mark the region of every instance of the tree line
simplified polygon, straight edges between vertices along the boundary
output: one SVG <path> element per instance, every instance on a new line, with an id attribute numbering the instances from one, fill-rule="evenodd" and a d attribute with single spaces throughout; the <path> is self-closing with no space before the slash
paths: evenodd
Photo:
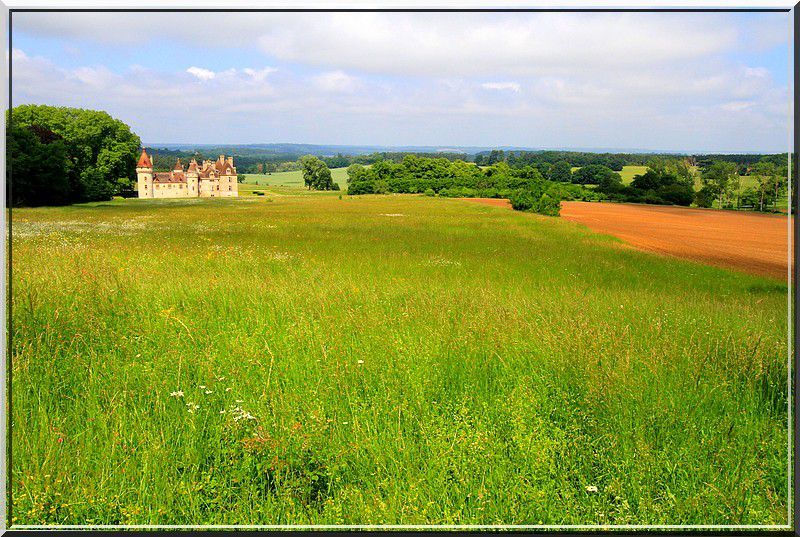
<path id="1" fill-rule="evenodd" d="M 581 186 L 560 185 L 547 179 L 534 167 L 512 168 L 504 161 L 493 166 L 482 168 L 473 163 L 457 160 L 406 155 L 401 162 L 382 160 L 368 167 L 358 164 L 351 164 L 348 169 L 348 195 L 400 193 L 420 193 L 431 196 L 454 197 L 484 197 L 509 199 L 515 209 L 530 211 L 551 215 L 559 215 L 560 201 L 571 189 L 577 196 Z"/>
<path id="2" fill-rule="evenodd" d="M 136 161 L 141 140 L 126 124 L 101 111 L 40 105 L 20 105 L 7 112 L 7 146 L 11 191 L 10 205 L 58 205 L 79 202 L 108 200 L 123 191 L 131 189 L 134 183 Z"/>
<path id="3" fill-rule="evenodd" d="M 610 168 L 600 165 L 588 165 L 571 172 L 571 163 L 561 161 L 552 165 L 547 175 L 550 180 L 585 185 L 594 185 L 594 191 L 603 199 L 625 202 L 674 205 L 739 209 L 769 210 L 776 211 L 778 200 L 786 193 L 788 171 L 785 157 L 781 166 L 774 163 L 782 161 L 772 156 L 766 156 L 755 162 L 751 162 L 742 170 L 735 161 L 717 160 L 704 162 L 704 168 L 693 164 L 690 158 L 659 157 L 650 158 L 646 164 L 647 168 L 644 173 L 634 176 L 629 185 L 623 184 L 621 176 Z M 742 176 L 754 178 L 751 186 L 743 186 Z"/>
<path id="4" fill-rule="evenodd" d="M 470 162 L 406 155 L 401 162 L 380 161 L 368 167 L 355 163 L 348 167 L 348 194 L 422 193 L 430 196 L 508 198 L 514 208 L 555 215 L 561 200 L 610 201 L 672 205 L 762 210 L 777 210 L 778 199 L 786 192 L 786 168 L 775 165 L 770 157 L 751 164 L 746 171 L 755 179 L 755 186 L 742 187 L 737 165 L 733 162 L 713 161 L 702 171 L 687 158 L 652 157 L 646 163 L 646 171 L 633 177 L 630 184 L 624 184 L 619 173 L 604 165 L 592 164 L 573 170 L 572 164 L 562 160 L 546 166 L 511 167 L 505 159 L 491 166 L 479 166 Z"/>

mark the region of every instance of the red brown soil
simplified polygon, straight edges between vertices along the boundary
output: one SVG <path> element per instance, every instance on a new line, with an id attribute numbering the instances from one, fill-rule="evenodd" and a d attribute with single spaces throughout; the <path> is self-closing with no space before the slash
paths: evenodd
<path id="1" fill-rule="evenodd" d="M 714 265 L 786 280 L 789 260 L 788 243 L 789 230 L 786 216 L 741 212 L 633 204 L 575 202 L 562 202 L 561 217 L 587 226 L 594 231 L 612 235 L 639 249 L 695 260 Z M 469 201 L 510 208 L 509 200 L 478 198 Z"/>

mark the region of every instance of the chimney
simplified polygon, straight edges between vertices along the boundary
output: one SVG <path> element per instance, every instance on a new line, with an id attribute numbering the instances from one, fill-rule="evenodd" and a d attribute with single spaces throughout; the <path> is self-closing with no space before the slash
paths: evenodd
<path id="1" fill-rule="evenodd" d="M 227 163 L 232 166 L 233 166 L 233 157 L 231 156 L 229 157 L 227 157 Z"/>

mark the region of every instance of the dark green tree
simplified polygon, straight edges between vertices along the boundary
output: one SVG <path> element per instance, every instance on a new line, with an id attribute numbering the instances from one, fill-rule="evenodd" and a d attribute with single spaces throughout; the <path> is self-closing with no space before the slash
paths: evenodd
<path id="1" fill-rule="evenodd" d="M 738 168 L 736 164 L 732 162 L 720 161 L 715 161 L 702 173 L 702 180 L 704 187 L 708 187 L 717 194 L 718 208 L 723 208 L 736 179 L 738 179 Z"/>
<path id="2" fill-rule="evenodd" d="M 599 185 L 602 183 L 606 185 L 617 183 L 621 184 L 621 178 L 618 173 L 603 165 L 592 164 L 580 168 L 572 174 L 572 182 L 578 184 L 590 184 Z"/>
<path id="3" fill-rule="evenodd" d="M 66 148 L 62 138 L 48 129 L 40 127 L 21 127 L 13 125 L 7 130 L 7 149 L 11 190 L 10 204 L 16 206 L 59 205 L 69 203 L 71 199 L 71 189 L 68 177 L 68 168 L 70 164 L 67 158 Z"/>
<path id="4" fill-rule="evenodd" d="M 348 166 L 347 170 L 347 174 L 348 178 L 347 180 L 348 184 L 359 181 L 363 180 L 365 176 L 366 172 L 366 168 L 360 164 L 355 163 Z"/>
<path id="5" fill-rule="evenodd" d="M 323 190 L 339 190 L 338 186 L 332 179 L 330 170 L 326 164 L 320 159 L 311 155 L 306 155 L 297 160 L 302 167 L 304 182 L 308 189 Z"/>
<path id="6" fill-rule="evenodd" d="M 558 161 L 551 166 L 547 175 L 548 179 L 555 182 L 563 182 L 567 183 L 572 181 L 572 177 L 571 164 L 566 161 Z"/>
<path id="7" fill-rule="evenodd" d="M 130 186 L 135 177 L 135 167 L 141 144 L 140 138 L 132 132 L 126 124 L 101 111 L 41 105 L 22 105 L 13 109 L 10 115 L 10 124 L 14 127 L 26 127 L 49 130 L 62 138 L 69 164 L 67 168 L 67 176 L 70 186 L 70 201 L 84 201 L 107 200 L 124 189 Z"/>

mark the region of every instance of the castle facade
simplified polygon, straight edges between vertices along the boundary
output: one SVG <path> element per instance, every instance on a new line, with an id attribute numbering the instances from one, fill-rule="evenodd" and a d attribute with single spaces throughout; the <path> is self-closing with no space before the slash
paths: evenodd
<path id="1" fill-rule="evenodd" d="M 154 172 L 151 158 L 143 149 L 136 168 L 138 183 L 138 198 L 175 198 L 198 197 L 238 197 L 238 176 L 233 161 L 233 157 L 226 157 L 221 154 L 217 161 L 205 160 L 200 166 L 193 158 L 185 171 L 179 158 L 171 172 Z"/>

